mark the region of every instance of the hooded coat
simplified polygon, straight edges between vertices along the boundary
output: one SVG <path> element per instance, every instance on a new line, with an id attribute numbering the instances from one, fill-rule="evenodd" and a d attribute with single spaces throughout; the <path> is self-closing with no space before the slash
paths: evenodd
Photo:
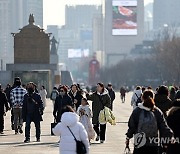
<path id="1" fill-rule="evenodd" d="M 111 105 L 111 99 L 108 93 L 108 90 L 106 89 L 103 90 L 105 91 L 101 94 L 98 92 L 94 92 L 94 93 L 90 95 L 88 94 L 86 95 L 87 99 L 92 101 L 92 110 L 93 114 L 92 121 L 93 124 L 98 124 L 99 122 L 99 115 L 100 111 L 104 109 L 104 106 L 108 107 L 109 109 Z"/>
<path id="2" fill-rule="evenodd" d="M 165 117 L 167 117 L 167 113 L 166 112 L 170 109 L 172 105 L 172 101 L 171 100 L 168 96 L 164 95 L 156 94 L 155 97 L 155 104 L 163 113 Z"/>
<path id="3" fill-rule="evenodd" d="M 152 111 L 148 108 L 144 106 L 143 107 L 143 103 L 138 104 L 138 107 L 135 108 L 132 113 L 129 119 L 128 124 L 129 129 L 128 130 L 126 134 L 128 138 L 132 138 L 133 136 L 134 135 L 138 133 L 138 126 L 139 122 L 140 114 L 142 111 L 143 110 L 145 110 L 147 112 L 153 112 L 155 116 L 157 123 L 157 125 L 158 129 L 157 134 L 159 130 L 160 136 L 161 137 L 167 137 L 171 138 L 173 136 L 173 132 L 172 131 L 168 126 L 165 119 L 163 114 L 159 108 L 155 107 L 153 111 Z M 150 146 L 149 143 L 150 142 L 146 142 L 145 146 Z M 152 127 L 153 126 L 149 126 L 149 131 L 151 131 Z M 151 144 L 151 145 L 155 145 L 153 144 L 155 143 Z"/>
<path id="4" fill-rule="evenodd" d="M 54 127 L 53 132 L 56 136 L 60 136 L 59 153 L 62 154 L 77 154 L 76 151 L 76 143 L 73 136 L 72 135 L 67 126 L 69 126 L 69 127 L 75 136 L 77 140 L 82 141 L 84 144 L 86 148 L 87 152 L 87 154 L 89 154 L 89 143 L 87 133 L 84 127 L 79 121 L 79 117 L 76 113 L 68 112 L 67 112 L 62 115 L 61 122 L 57 124 L 55 128 Z"/>

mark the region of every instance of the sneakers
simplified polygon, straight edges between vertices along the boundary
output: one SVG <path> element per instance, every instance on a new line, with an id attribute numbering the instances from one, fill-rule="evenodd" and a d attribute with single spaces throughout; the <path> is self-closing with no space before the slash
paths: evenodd
<path id="1" fill-rule="evenodd" d="M 1 130 L 0 134 L 4 134 L 3 130 L 2 132 Z"/>
<path id="2" fill-rule="evenodd" d="M 18 133 L 18 131 L 15 131 L 15 135 L 19 134 Z"/>
<path id="3" fill-rule="evenodd" d="M 25 138 L 24 143 L 29 143 L 30 141 L 30 139 L 26 139 Z"/>
<path id="4" fill-rule="evenodd" d="M 22 134 L 23 132 L 23 130 L 21 129 L 19 129 L 19 133 Z"/>
<path id="5" fill-rule="evenodd" d="M 99 138 L 101 137 L 97 136 L 96 139 L 96 141 L 99 141 Z"/>
<path id="6" fill-rule="evenodd" d="M 40 138 L 36 138 L 38 139 L 35 141 L 40 142 Z"/>
<path id="7" fill-rule="evenodd" d="M 100 143 L 104 143 L 104 140 L 101 140 Z"/>

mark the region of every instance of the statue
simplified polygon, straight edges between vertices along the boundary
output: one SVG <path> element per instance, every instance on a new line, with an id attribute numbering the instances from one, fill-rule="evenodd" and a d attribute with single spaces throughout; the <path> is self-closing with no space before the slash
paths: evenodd
<path id="1" fill-rule="evenodd" d="M 50 40 L 51 44 L 51 51 L 50 49 L 51 53 L 56 54 L 57 54 L 57 48 L 56 44 L 58 44 L 58 43 L 53 35 L 53 38 Z"/>
<path id="2" fill-rule="evenodd" d="M 29 24 L 34 24 L 34 15 L 32 14 L 30 14 L 29 19 Z"/>

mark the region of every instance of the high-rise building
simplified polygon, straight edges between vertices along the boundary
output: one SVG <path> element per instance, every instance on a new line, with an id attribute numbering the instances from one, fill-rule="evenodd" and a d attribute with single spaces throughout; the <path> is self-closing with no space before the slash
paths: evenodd
<path id="1" fill-rule="evenodd" d="M 102 8 L 103 16 L 103 47 L 104 55 L 105 53 L 104 64 L 107 66 L 115 65 L 116 64 L 121 60 L 125 58 L 127 54 L 129 54 L 132 48 L 136 45 L 142 43 L 142 42 L 144 38 L 144 0 L 104 0 L 103 9 Z"/>
<path id="2" fill-rule="evenodd" d="M 28 24 L 28 20 L 29 16 L 30 13 L 35 15 L 36 20 L 36 24 L 39 25 L 41 26 L 39 27 L 43 27 L 43 0 L 0 0 L 0 59 L 3 59 L 3 68 L 5 69 L 6 64 L 8 63 L 12 63 L 13 61 L 13 39 L 11 35 L 12 32 L 17 32 L 17 30 Z"/>
<path id="3" fill-rule="evenodd" d="M 77 30 L 81 28 L 81 27 L 92 28 L 92 23 L 94 15 L 102 13 L 101 12 L 101 8 L 100 6 L 92 5 L 83 5 L 69 6 L 67 5 L 65 9 L 65 24 L 68 29 L 72 29 Z"/>
<path id="4" fill-rule="evenodd" d="M 11 38 L 10 31 L 11 33 L 10 24 L 11 26 L 10 15 L 10 0 L 0 0 L 0 58 L 1 64 L 0 68 L 1 68 L 0 70 L 4 70 L 5 69 L 5 65 L 7 58 L 10 54 L 10 50 L 9 41 Z"/>
<path id="5" fill-rule="evenodd" d="M 157 30 L 161 28 L 165 25 L 174 26 L 179 26 L 180 22 L 180 1 L 178 0 L 172 0 L 174 1 L 168 0 L 154 0 L 153 12 L 154 20 L 153 22 L 154 28 L 155 29 Z"/>

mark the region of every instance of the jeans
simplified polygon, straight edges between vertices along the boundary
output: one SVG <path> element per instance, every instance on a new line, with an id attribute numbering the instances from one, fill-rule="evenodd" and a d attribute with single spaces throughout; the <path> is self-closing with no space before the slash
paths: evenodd
<path id="1" fill-rule="evenodd" d="M 22 108 L 13 108 L 14 122 L 14 126 L 15 132 L 18 132 L 18 129 L 22 130 L 23 123 L 22 114 Z"/>
<path id="2" fill-rule="evenodd" d="M 99 136 L 100 136 L 100 140 L 106 141 L 105 140 L 106 126 L 106 124 L 94 124 L 94 126 L 93 127 L 98 137 Z M 100 130 L 99 128 L 100 126 Z"/>
<path id="3" fill-rule="evenodd" d="M 30 139 L 30 134 L 31 122 L 34 122 L 36 130 L 36 138 L 39 139 L 40 139 L 40 133 L 41 135 L 40 126 L 40 121 L 36 120 L 35 121 L 35 117 L 34 119 L 32 115 L 27 115 L 26 118 L 25 134 L 25 138 L 28 139 Z"/>
<path id="4" fill-rule="evenodd" d="M 3 132 L 4 128 L 4 115 L 0 113 L 0 132 Z"/>

